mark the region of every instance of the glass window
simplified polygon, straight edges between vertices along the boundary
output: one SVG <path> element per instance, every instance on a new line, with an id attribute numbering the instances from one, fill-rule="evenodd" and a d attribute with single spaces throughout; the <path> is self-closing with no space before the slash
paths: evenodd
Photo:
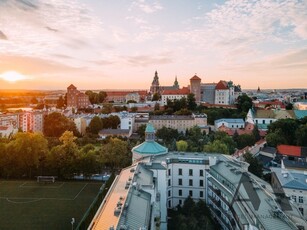
<path id="1" fill-rule="evenodd" d="M 292 199 L 295 203 L 296 201 L 296 196 L 294 195 L 292 195 Z"/>
<path id="2" fill-rule="evenodd" d="M 182 175 L 182 169 L 180 167 L 178 170 L 178 175 Z"/>
<path id="3" fill-rule="evenodd" d="M 189 179 L 189 186 L 193 186 L 193 180 L 191 179 Z"/>
<path id="4" fill-rule="evenodd" d="M 304 214 L 304 209 L 301 207 L 299 207 L 299 211 L 300 211 L 303 216 Z"/>
<path id="5" fill-rule="evenodd" d="M 192 197 L 193 197 L 193 191 L 191 190 L 189 190 L 189 196 Z"/>
<path id="6" fill-rule="evenodd" d="M 171 186 L 171 180 L 169 178 L 168 182 L 168 186 Z"/>
<path id="7" fill-rule="evenodd" d="M 202 187 L 204 186 L 203 181 L 204 180 L 200 180 L 199 182 L 199 186 Z"/>
<path id="8" fill-rule="evenodd" d="M 189 169 L 189 176 L 193 176 L 193 169 Z"/>
<path id="9" fill-rule="evenodd" d="M 178 195 L 181 196 L 182 196 L 182 190 L 180 188 L 178 191 Z"/>
<path id="10" fill-rule="evenodd" d="M 168 197 L 172 196 L 171 195 L 171 191 L 169 189 L 168 193 Z"/>
<path id="11" fill-rule="evenodd" d="M 200 170 L 199 173 L 200 176 L 203 176 L 203 170 Z"/>
<path id="12" fill-rule="evenodd" d="M 200 195 L 198 196 L 203 197 L 203 191 L 200 191 Z"/>
<path id="13" fill-rule="evenodd" d="M 170 177 L 171 173 L 171 170 L 169 168 L 168 170 L 168 174 Z"/>
<path id="14" fill-rule="evenodd" d="M 178 185 L 182 185 L 182 179 L 178 179 Z"/>
<path id="15" fill-rule="evenodd" d="M 303 203 L 303 196 L 299 196 L 299 203 Z"/>

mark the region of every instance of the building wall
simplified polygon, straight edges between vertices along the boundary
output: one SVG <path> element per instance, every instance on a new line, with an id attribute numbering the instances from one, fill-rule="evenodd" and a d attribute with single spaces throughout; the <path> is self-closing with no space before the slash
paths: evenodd
<path id="1" fill-rule="evenodd" d="M 19 115 L 17 114 L 0 114 L 0 126 L 8 127 L 11 126 L 15 129 L 18 129 L 19 127 Z"/>
<path id="2" fill-rule="evenodd" d="M 231 129 L 244 128 L 245 126 L 244 120 L 243 122 L 230 122 L 226 120 L 221 120 L 223 121 L 217 120 L 215 122 L 215 129 L 217 129 L 222 126 L 224 125 L 224 126 L 229 128 Z"/>
<path id="3" fill-rule="evenodd" d="M 170 117 L 169 119 L 161 117 L 161 119 L 160 120 L 158 116 L 154 116 L 157 118 L 153 119 L 149 119 L 151 123 L 152 123 L 156 130 L 160 129 L 164 127 L 175 129 L 177 129 L 179 133 L 180 132 L 185 132 L 187 128 L 188 129 L 189 129 L 196 125 L 206 126 L 207 124 L 207 117 L 196 117 L 196 118 L 192 116 L 190 117 L 187 116 L 186 119 L 181 118 L 181 119 L 172 118 Z"/>
<path id="4" fill-rule="evenodd" d="M 210 84 L 208 85 L 201 85 L 201 101 L 204 102 L 211 104 L 214 104 L 215 102 L 215 90 L 216 84 Z"/>
<path id="5" fill-rule="evenodd" d="M 201 80 L 190 80 L 190 92 L 194 94 L 195 95 L 196 103 L 199 103 L 201 100 Z"/>
<path id="6" fill-rule="evenodd" d="M 167 187 L 166 191 L 167 201 L 167 208 L 174 208 L 178 205 L 183 205 L 184 200 L 190 195 L 196 202 L 201 199 L 205 201 L 205 183 L 206 185 L 205 176 L 205 172 L 206 166 L 202 164 L 192 164 L 172 163 L 167 165 L 167 175 L 166 179 Z M 192 174 L 190 174 L 190 170 L 192 170 Z M 179 174 L 181 169 L 181 175 Z M 202 172 L 202 174 L 199 173 Z"/>
<path id="7" fill-rule="evenodd" d="M 167 105 L 167 99 L 172 100 L 179 100 L 184 97 L 187 98 L 187 95 L 183 94 L 175 95 L 166 95 L 162 94 L 161 97 L 162 105 Z"/>

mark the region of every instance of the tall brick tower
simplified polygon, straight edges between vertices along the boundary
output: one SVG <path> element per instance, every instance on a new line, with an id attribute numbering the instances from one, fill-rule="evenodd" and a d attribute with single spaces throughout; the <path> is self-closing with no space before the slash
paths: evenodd
<path id="1" fill-rule="evenodd" d="M 195 95 L 196 103 L 200 103 L 201 99 L 201 78 L 200 78 L 195 74 L 190 80 L 190 92 L 194 94 Z"/>

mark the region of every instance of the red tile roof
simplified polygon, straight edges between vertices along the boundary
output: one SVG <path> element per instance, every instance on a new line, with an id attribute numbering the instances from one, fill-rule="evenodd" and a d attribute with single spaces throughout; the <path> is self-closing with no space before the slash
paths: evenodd
<path id="1" fill-rule="evenodd" d="M 3 131 L 8 129 L 8 127 L 2 126 L 0 126 L 0 130 L 4 130 Z"/>
<path id="2" fill-rule="evenodd" d="M 219 82 L 216 86 L 216 90 L 223 90 L 228 89 L 227 82 L 225 81 L 221 81 L 223 80 L 219 81 Z"/>
<path id="3" fill-rule="evenodd" d="M 280 154 L 290 156 L 297 156 L 297 157 L 301 156 L 301 147 L 299 146 L 284 145 L 280 145 L 278 146 L 277 147 L 277 152 Z"/>
<path id="4" fill-rule="evenodd" d="M 189 80 L 201 80 L 201 78 L 200 78 L 196 75 L 195 75 Z"/>
<path id="5" fill-rule="evenodd" d="M 188 87 L 183 87 L 182 89 L 168 90 L 164 90 L 162 93 L 162 95 L 186 95 L 190 93 L 190 91 Z"/>

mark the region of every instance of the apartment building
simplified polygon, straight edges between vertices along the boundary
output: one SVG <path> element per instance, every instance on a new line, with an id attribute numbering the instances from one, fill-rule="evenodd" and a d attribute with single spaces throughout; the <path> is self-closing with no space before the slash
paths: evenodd
<path id="1" fill-rule="evenodd" d="M 163 127 L 171 128 L 173 129 L 177 129 L 179 133 L 180 132 L 186 132 L 186 130 L 191 128 L 194 126 L 198 126 L 204 129 L 207 127 L 207 115 L 205 114 L 195 115 L 197 114 L 193 114 L 191 115 L 156 115 L 150 116 L 149 120 L 152 124 L 156 130 L 160 129 Z"/>
<path id="2" fill-rule="evenodd" d="M 146 141 L 132 150 L 133 156 L 133 162 L 131 166 L 122 170 L 120 174 L 115 180 L 92 222 L 89 229 L 155 229 L 167 230 L 167 208 L 173 208 L 183 204 L 184 200 L 189 196 L 196 201 L 202 199 L 207 203 L 214 217 L 218 221 L 220 229 L 237 229 L 244 230 L 267 229 L 272 230 L 307 229 L 307 224 L 298 209 L 293 208 L 285 210 L 282 205 L 275 196 L 271 187 L 268 183 L 248 172 L 248 164 L 234 159 L 229 156 L 220 154 L 204 153 L 168 152 L 162 145 L 157 149 L 155 144 L 153 127 L 149 124 L 146 129 Z M 138 218 L 134 218 L 137 213 Z"/>

